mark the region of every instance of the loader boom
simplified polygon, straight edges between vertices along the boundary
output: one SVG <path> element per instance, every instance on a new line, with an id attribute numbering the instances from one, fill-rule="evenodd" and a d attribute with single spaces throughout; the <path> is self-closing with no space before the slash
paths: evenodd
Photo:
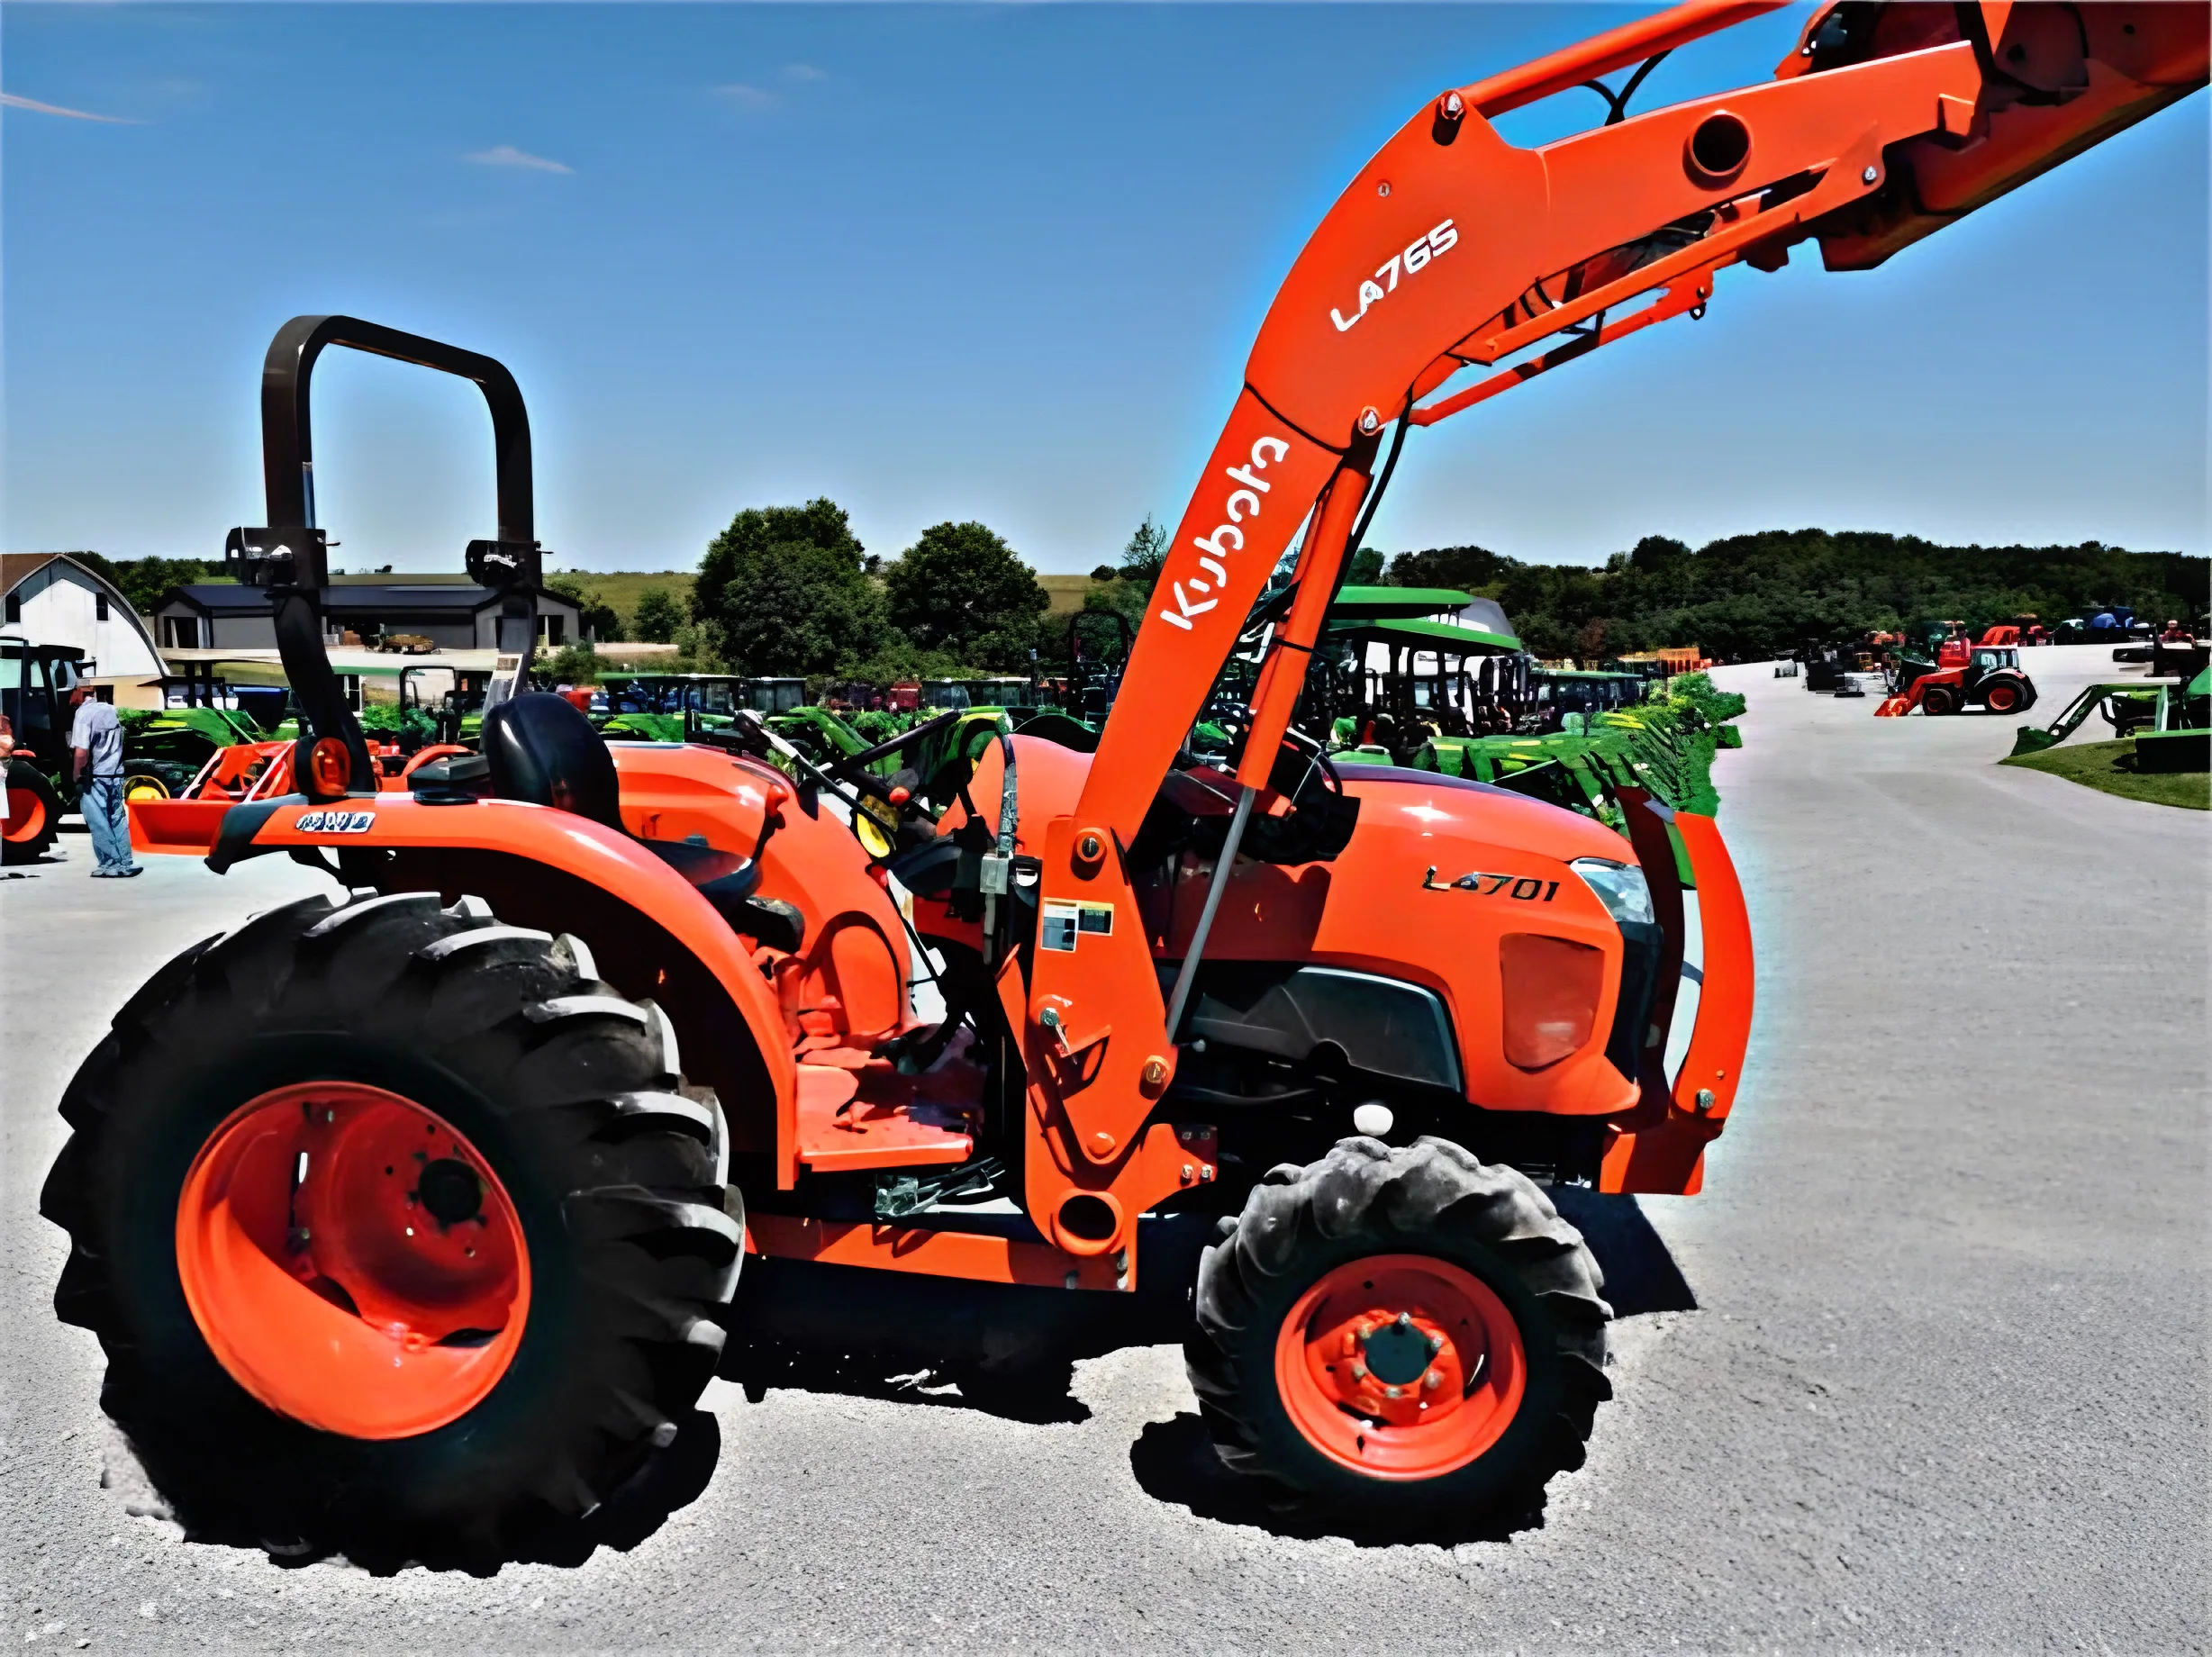
<path id="1" fill-rule="evenodd" d="M 1619 98 L 1607 123 L 1533 149 L 1507 144 L 1487 119 L 1771 10 L 1742 0 L 1693 0 L 1488 80 L 1443 91 L 1392 137 L 1339 197 L 1291 268 L 1259 331 L 1239 394 L 1181 521 L 1074 818 L 1054 827 L 1044 855 L 1042 898 L 1137 910 L 1120 854 L 1130 843 L 1280 557 L 1310 521 L 1294 576 L 1300 592 L 1261 668 L 1238 783 L 1256 792 L 1265 784 L 1328 594 L 1337 584 L 1381 435 L 1392 421 L 1425 426 L 1657 321 L 1704 312 L 1727 265 L 1778 269 L 1796 242 L 1817 239 L 1829 269 L 1862 269 L 2206 84 L 2207 14 L 2201 6 L 2149 4 L 1824 5 L 1772 80 L 1631 116 Z M 1178 1054 L 1150 955 L 1136 927 L 1125 927 L 1075 973 L 1073 957 L 1040 954 L 1029 1000 L 1033 1073 L 1052 1068 L 1037 1021 L 1049 1009 L 1061 1062 L 1069 1032 L 1113 1030 L 1116 1037 L 1059 1100 L 1084 1159 L 1116 1162 L 1173 1073 Z M 1463 391 L 1424 404 L 1463 370 L 1518 359 Z"/>

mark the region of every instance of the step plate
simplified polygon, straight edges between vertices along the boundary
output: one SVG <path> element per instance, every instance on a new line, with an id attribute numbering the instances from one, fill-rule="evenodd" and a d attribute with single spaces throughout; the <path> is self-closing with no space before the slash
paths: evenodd
<path id="1" fill-rule="evenodd" d="M 886 1062 L 870 1061 L 859 1067 L 805 1063 L 798 1064 L 797 1135 L 800 1164 L 817 1172 L 845 1172 L 959 1164 L 973 1154 L 973 1136 L 964 1129 L 968 1118 L 957 1109 L 916 1099 L 914 1079 L 899 1074 Z"/>

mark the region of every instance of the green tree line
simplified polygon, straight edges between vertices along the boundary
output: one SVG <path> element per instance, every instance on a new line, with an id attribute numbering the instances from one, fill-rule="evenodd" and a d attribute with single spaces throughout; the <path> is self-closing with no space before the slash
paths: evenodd
<path id="1" fill-rule="evenodd" d="M 1473 545 L 1356 556 L 1354 582 L 1457 588 L 1498 600 L 1537 655 L 1591 659 L 1658 647 L 1695 645 L 1717 660 L 1752 660 L 1924 620 L 1961 620 L 1978 629 L 2029 613 L 2051 623 L 2119 602 L 2150 621 L 2197 620 L 2212 603 L 2207 559 L 2172 552 L 2136 552 L 2091 540 L 2072 546 L 1947 547 L 1907 535 L 1808 529 L 1725 537 L 1694 550 L 1679 540 L 1651 535 L 1598 566 L 1531 564 Z M 838 504 L 821 497 L 801 505 L 745 508 L 707 548 L 688 602 L 669 587 L 648 587 L 626 617 L 579 575 L 553 575 L 546 584 L 580 605 L 583 629 L 604 643 L 627 638 L 678 644 L 683 665 L 706 671 L 873 679 L 1027 671 L 1033 657 L 1049 666 L 1065 660 L 1066 618 L 1047 616 L 1048 596 L 1006 539 L 978 521 L 937 523 L 892 560 L 867 553 Z M 1139 626 L 1169 548 L 1168 530 L 1147 516 L 1114 561 L 1095 567 L 1083 608 Z M 83 554 L 149 614 L 169 587 L 216 573 L 198 560 L 110 560 Z M 1101 629 L 1088 649 L 1111 642 Z"/>
<path id="2" fill-rule="evenodd" d="M 1781 656 L 1800 644 L 1843 640 L 1928 620 L 1960 620 L 1977 629 L 2032 613 L 2048 625 L 2116 603 L 2131 605 L 2142 620 L 2196 621 L 2209 603 L 2207 559 L 2173 552 L 2134 552 L 2092 540 L 2071 546 L 1952 547 L 1883 532 L 1807 530 L 1763 531 L 1717 539 L 1695 550 L 1677 540 L 1653 535 L 1599 566 L 1529 564 L 1473 546 L 1399 553 L 1389 561 L 1387 578 L 1392 584 L 1455 586 L 1500 602 L 1528 647 L 1543 657 L 1599 658 L 1640 649 L 1695 645 L 1717 661 L 1745 661 Z"/>

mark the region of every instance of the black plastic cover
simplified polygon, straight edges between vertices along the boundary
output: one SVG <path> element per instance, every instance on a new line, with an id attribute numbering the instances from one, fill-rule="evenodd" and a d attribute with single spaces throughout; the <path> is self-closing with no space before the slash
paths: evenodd
<path id="1" fill-rule="evenodd" d="M 1437 992 L 1419 984 L 1347 969 L 1292 964 L 1218 961 L 1202 964 L 1181 1036 L 1302 1064 L 1330 1045 L 1340 1050 L 1352 1069 L 1408 1083 L 1464 1091 L 1461 1068 L 1448 1014 Z M 1180 963 L 1160 963 L 1163 984 L 1171 984 Z"/>

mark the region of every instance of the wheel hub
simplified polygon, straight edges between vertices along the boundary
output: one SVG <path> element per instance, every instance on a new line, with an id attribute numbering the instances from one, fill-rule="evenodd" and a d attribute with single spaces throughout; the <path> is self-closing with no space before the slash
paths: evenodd
<path id="1" fill-rule="evenodd" d="M 482 1206 L 483 1184 L 468 1164 L 451 1156 L 427 1163 L 422 1171 L 414 1198 L 443 1229 L 478 1217 Z"/>
<path id="2" fill-rule="evenodd" d="M 1509 1426 L 1526 1386 L 1526 1362 L 1518 1327 L 1502 1301 L 1478 1278 L 1450 1263 L 1423 1255 L 1388 1255 L 1355 1261 L 1326 1273 L 1293 1307 L 1278 1336 L 1275 1377 L 1286 1412 L 1300 1434 L 1326 1456 L 1372 1476 L 1391 1479 L 1434 1478 L 1474 1460 L 1490 1448 Z"/>
<path id="3" fill-rule="evenodd" d="M 272 1409 L 325 1431 L 369 1440 L 409 1436 L 441 1426 L 476 1407 L 504 1374 L 519 1345 L 530 1299 L 529 1259 L 519 1218 L 502 1184 L 473 1145 L 440 1116 L 398 1094 L 357 1083 L 321 1082 L 274 1090 L 240 1107 L 208 1137 L 186 1176 L 177 1217 L 177 1264 L 187 1304 L 210 1348 L 235 1381 Z"/>
<path id="4" fill-rule="evenodd" d="M 1446 1336 L 1440 1331 L 1415 1326 L 1410 1312 L 1401 1312 L 1395 1319 L 1380 1325 L 1362 1324 L 1357 1341 L 1364 1365 L 1375 1381 L 1389 1385 L 1408 1385 L 1422 1378 L 1429 1368 L 1430 1359 L 1446 1345 Z"/>

